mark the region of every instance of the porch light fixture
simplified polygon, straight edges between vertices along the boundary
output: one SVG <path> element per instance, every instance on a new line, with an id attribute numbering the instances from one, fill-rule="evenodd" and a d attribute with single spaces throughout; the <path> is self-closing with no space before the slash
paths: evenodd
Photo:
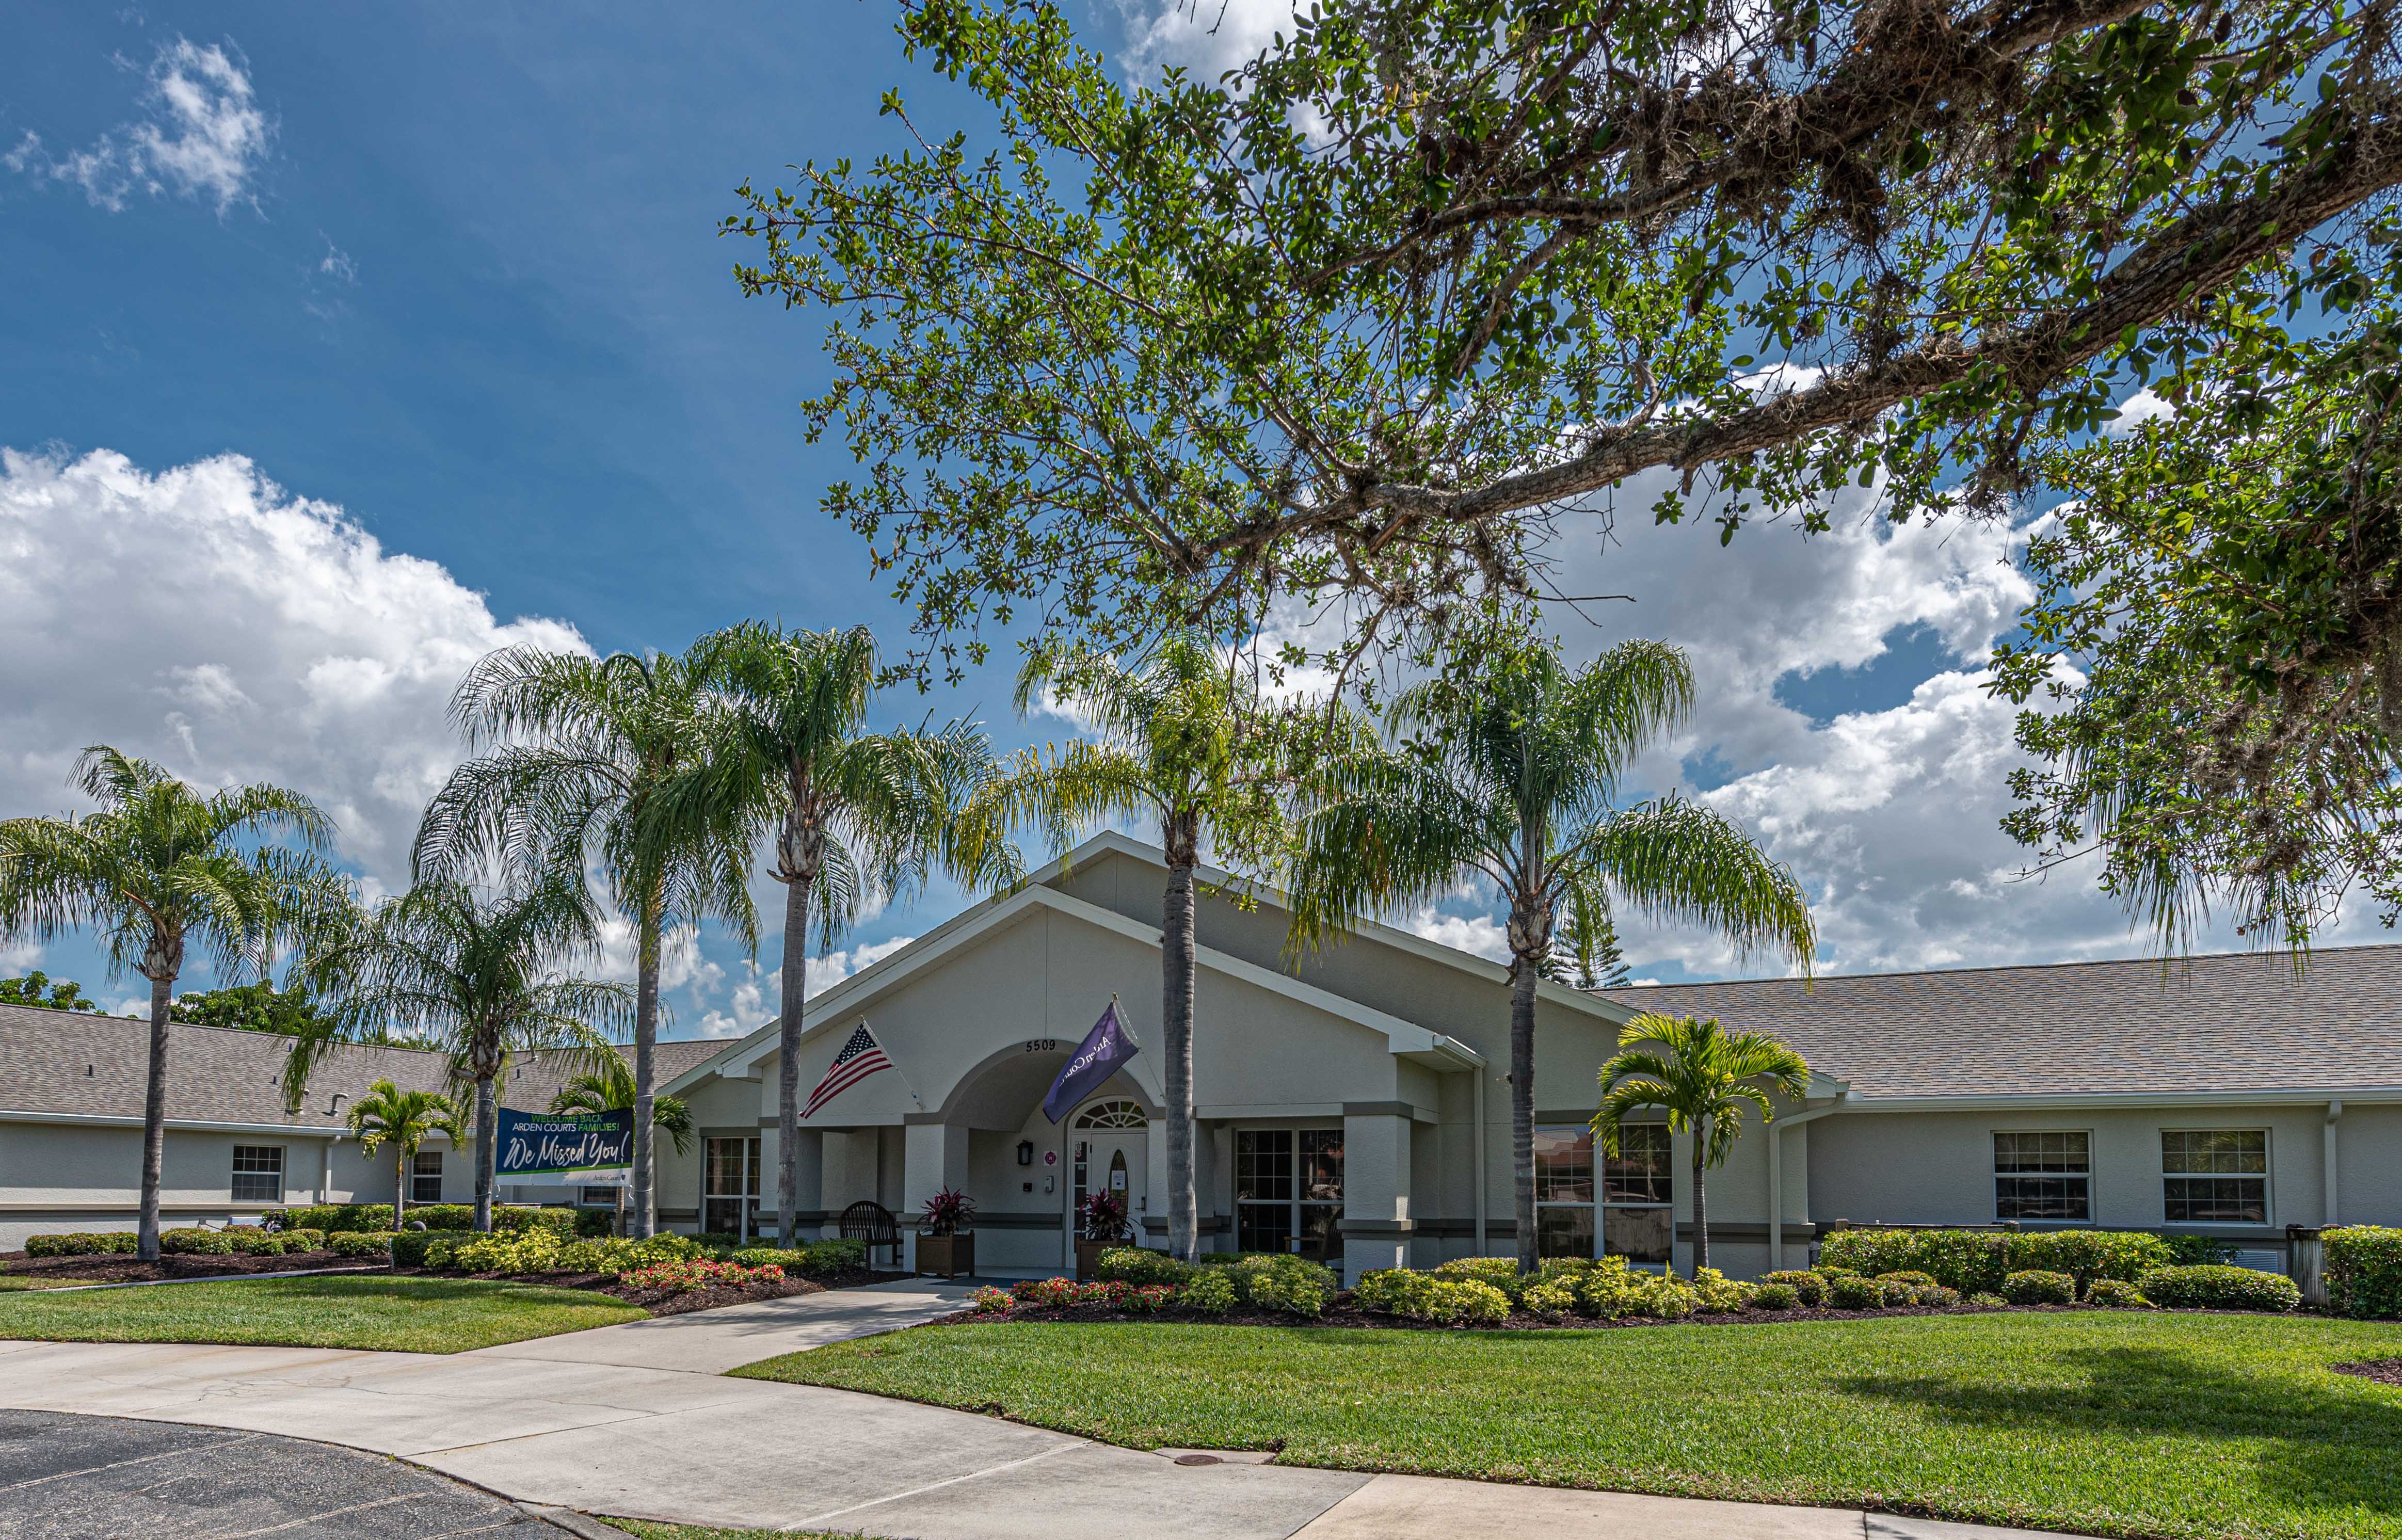
<path id="1" fill-rule="evenodd" d="M 1033 1141 L 1021 1139 L 1016 1146 L 1016 1163 L 1022 1166 L 1029 1166 L 1033 1163 L 1034 1148 Z"/>

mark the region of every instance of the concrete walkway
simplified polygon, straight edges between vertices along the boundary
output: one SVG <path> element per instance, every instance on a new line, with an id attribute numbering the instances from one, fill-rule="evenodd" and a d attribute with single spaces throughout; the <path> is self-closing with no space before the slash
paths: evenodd
<path id="1" fill-rule="evenodd" d="M 1120 1540 L 1149 1533 L 1226 1540 L 1523 1540 L 1527 1534 L 1701 1540 L 2009 1540 L 2022 1533 L 1863 1515 L 1858 1511 L 1718 1503 L 1274 1466 L 1251 1457 L 1193 1464 L 982 1416 L 835 1390 L 723 1378 L 722 1368 L 949 1312 L 959 1290 L 905 1284 L 663 1318 L 455 1355 L 189 1345 L 0 1342 L 0 1406 L 154 1420 L 305 1437 L 397 1456 L 522 1501 L 593 1513 L 741 1528 L 806 1528 L 926 1540 Z"/>

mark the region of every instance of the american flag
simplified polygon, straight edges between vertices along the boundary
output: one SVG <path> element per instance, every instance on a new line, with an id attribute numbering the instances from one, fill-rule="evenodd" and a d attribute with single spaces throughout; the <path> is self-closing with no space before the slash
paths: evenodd
<path id="1" fill-rule="evenodd" d="M 858 1026 L 838 1052 L 823 1078 L 812 1092 L 800 1116 L 807 1118 L 851 1086 L 879 1071 L 891 1067 L 890 1061 L 884 1055 L 866 1025 Z"/>

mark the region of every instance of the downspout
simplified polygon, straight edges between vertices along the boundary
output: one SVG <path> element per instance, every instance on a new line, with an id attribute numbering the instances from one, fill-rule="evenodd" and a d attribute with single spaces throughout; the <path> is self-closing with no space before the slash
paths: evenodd
<path id="1" fill-rule="evenodd" d="M 2327 1105 L 2323 1130 L 2323 1192 L 2322 1229 L 2339 1224 L 2339 1139 L 2338 1125 L 2344 1109 L 2341 1100 L 2331 1100 Z"/>
<path id="2" fill-rule="evenodd" d="M 1784 1189 L 1782 1150 L 1785 1132 L 1793 1127 L 1843 1109 L 1849 1092 L 1847 1088 L 1837 1092 L 1832 1100 L 1825 1107 L 1774 1120 L 1769 1125 L 1768 1272 L 1783 1271 Z"/>
<path id="3" fill-rule="evenodd" d="M 1486 1255 L 1487 1238 L 1488 1171 L 1485 1066 L 1481 1066 L 1471 1071 L 1473 1111 L 1474 1168 L 1473 1219 L 1475 1234 L 1470 1255 L 1480 1257 Z"/>

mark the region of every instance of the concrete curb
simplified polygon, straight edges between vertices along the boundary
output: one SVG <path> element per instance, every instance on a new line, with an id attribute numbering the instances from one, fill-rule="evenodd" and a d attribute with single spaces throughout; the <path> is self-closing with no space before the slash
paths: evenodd
<path id="1" fill-rule="evenodd" d="M 636 1540 L 631 1534 L 584 1513 L 559 1506 L 518 1502 L 514 1505 L 522 1512 L 585 1540 Z"/>

